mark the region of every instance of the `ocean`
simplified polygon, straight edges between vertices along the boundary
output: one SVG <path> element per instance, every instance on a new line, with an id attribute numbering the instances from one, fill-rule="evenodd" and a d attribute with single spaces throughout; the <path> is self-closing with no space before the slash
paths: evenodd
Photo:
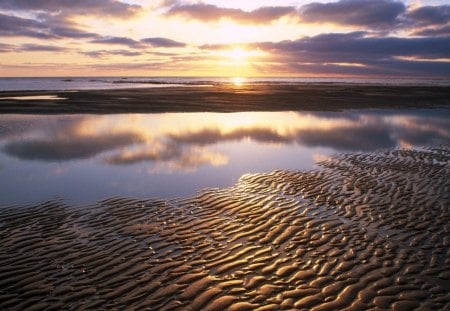
<path id="1" fill-rule="evenodd" d="M 450 86 L 450 80 L 446 79 L 423 79 L 375 78 L 306 78 L 278 77 L 274 78 L 270 77 L 251 77 L 247 78 L 229 77 L 41 77 L 37 78 L 21 77 L 4 77 L 0 79 L 0 91 L 24 91 L 28 90 L 32 91 L 45 90 L 59 91 L 78 90 L 101 89 L 136 88 L 160 87 L 183 86 L 215 85 L 219 84 L 248 83 L 281 84 L 325 83 L 373 84 L 378 85 L 399 85 L 440 86 Z"/>

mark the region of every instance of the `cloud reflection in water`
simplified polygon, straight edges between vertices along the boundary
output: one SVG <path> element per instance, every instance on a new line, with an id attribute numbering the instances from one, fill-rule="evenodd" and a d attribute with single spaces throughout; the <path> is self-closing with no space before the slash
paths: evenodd
<path id="1" fill-rule="evenodd" d="M 368 111 L 328 112 L 262 112 L 223 114 L 218 113 L 160 114 L 46 116 L 0 115 L 0 190 L 1 204 L 33 202 L 59 196 L 76 201 L 90 202 L 114 195 L 141 197 L 162 197 L 185 196 L 205 187 L 224 187 L 234 184 L 242 174 L 256 172 L 267 172 L 276 169 L 310 169 L 314 162 L 325 158 L 336 152 L 371 151 L 398 146 L 405 147 L 450 143 L 450 110 L 436 110 L 382 111 L 372 110 Z"/>
<path id="2" fill-rule="evenodd" d="M 210 146 L 219 147 L 225 143 L 250 141 L 257 144 L 282 146 L 296 144 L 311 147 L 324 147 L 339 151 L 371 151 L 399 146 L 410 146 L 445 143 L 449 140 L 450 126 L 448 121 L 449 111 L 435 111 L 422 116 L 420 111 L 406 113 L 385 111 L 330 113 L 300 113 L 286 112 L 266 113 L 262 112 L 227 114 L 169 114 L 137 115 L 85 116 L 74 117 L 54 116 L 51 123 L 23 121 L 28 126 L 21 126 L 20 115 L 3 122 L 5 130 L 0 133 L 1 150 L 6 154 L 22 160 L 62 161 L 92 158 L 102 153 L 102 163 L 120 165 L 144 162 L 166 163 L 173 168 L 195 168 L 202 165 L 209 164 L 216 166 L 228 164 L 228 156 L 217 150 L 208 150 Z"/>

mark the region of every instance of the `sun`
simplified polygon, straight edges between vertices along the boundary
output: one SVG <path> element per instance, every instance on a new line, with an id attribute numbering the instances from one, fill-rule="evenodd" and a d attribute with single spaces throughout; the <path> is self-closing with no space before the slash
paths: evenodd
<path id="1" fill-rule="evenodd" d="M 253 55 L 254 53 L 245 49 L 241 47 L 236 47 L 229 49 L 220 51 L 219 54 L 220 55 L 225 59 L 226 59 L 231 62 L 238 63 L 244 63 L 248 61 Z"/>
<path id="2" fill-rule="evenodd" d="M 246 59 L 248 55 L 248 52 L 243 49 L 238 47 L 239 48 L 235 48 L 229 52 L 229 57 L 234 60 L 237 61 L 242 61 Z"/>
<path id="3" fill-rule="evenodd" d="M 236 86 L 242 86 L 246 81 L 246 79 L 242 77 L 233 77 L 231 81 L 232 81 L 232 83 Z"/>

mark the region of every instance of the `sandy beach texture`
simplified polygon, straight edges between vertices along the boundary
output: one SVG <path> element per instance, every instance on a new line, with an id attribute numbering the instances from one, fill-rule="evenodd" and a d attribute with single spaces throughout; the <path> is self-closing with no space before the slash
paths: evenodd
<path id="1" fill-rule="evenodd" d="M 434 86 L 394 86 L 347 84 L 244 84 L 239 86 L 223 84 L 224 85 L 155 88 L 139 89 L 95 90 L 71 92 L 51 91 L 19 91 L 0 92 L 0 113 L 54 114 L 59 113 L 96 113 L 159 112 L 227 112 L 250 111 L 293 111 L 306 110 L 313 111 L 376 108 L 421 108 L 448 107 L 450 103 L 450 87 Z"/>
<path id="2" fill-rule="evenodd" d="M 112 310 L 118 309 L 157 310 L 360 310 L 374 309 L 411 310 L 450 310 L 450 194 L 449 187 L 450 151 L 446 149 L 419 150 L 397 150 L 385 153 L 341 155 L 321 163 L 319 169 L 308 171 L 277 171 L 265 174 L 244 175 L 235 186 L 223 189 L 207 189 L 191 197 L 172 200 L 144 200 L 129 198 L 112 198 L 84 207 L 69 206 L 61 201 L 47 202 L 34 206 L 0 208 L 0 310 L 52 310 L 75 309 Z"/>

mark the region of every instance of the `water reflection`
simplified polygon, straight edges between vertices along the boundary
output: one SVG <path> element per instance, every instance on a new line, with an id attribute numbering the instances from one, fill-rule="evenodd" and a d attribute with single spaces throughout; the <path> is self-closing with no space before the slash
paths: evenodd
<path id="1" fill-rule="evenodd" d="M 226 114 L 215 113 L 110 115 L 100 116 L 85 115 L 69 116 L 0 116 L 0 180 L 4 186 L 0 194 L 7 203 L 23 200 L 46 199 L 45 195 L 67 195 L 77 198 L 85 182 L 92 180 L 93 194 L 85 199 L 98 199 L 110 195 L 166 196 L 185 195 L 206 186 L 224 186 L 232 184 L 242 174 L 254 171 L 269 171 L 275 169 L 309 169 L 315 161 L 336 152 L 357 151 L 369 152 L 384 148 L 403 147 L 448 143 L 450 139 L 450 110 L 378 111 L 380 110 L 336 113 L 326 112 L 309 113 L 291 112 L 261 112 Z M 40 179 L 48 180 L 43 182 L 48 190 L 25 195 L 24 187 L 39 187 L 35 181 Z M 60 187 L 51 186 L 57 182 L 68 183 L 62 194 Z M 161 183 L 161 176 L 165 176 L 167 184 Z"/>

